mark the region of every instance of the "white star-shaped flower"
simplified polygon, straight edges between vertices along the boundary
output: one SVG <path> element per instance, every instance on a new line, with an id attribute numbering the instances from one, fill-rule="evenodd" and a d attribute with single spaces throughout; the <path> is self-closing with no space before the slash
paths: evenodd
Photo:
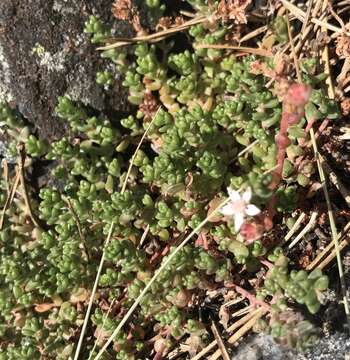
<path id="1" fill-rule="evenodd" d="M 235 230 L 238 232 L 244 222 L 244 218 L 248 215 L 249 216 L 254 216 L 260 214 L 260 209 L 256 206 L 249 203 L 252 196 L 252 192 L 250 188 L 247 188 L 245 192 L 242 195 L 237 191 L 227 188 L 230 199 L 230 202 L 221 208 L 220 211 L 225 216 L 233 217 L 235 226 Z"/>

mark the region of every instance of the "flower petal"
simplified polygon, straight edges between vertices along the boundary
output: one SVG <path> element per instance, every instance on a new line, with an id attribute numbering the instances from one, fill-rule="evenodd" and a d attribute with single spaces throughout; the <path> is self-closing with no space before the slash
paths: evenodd
<path id="1" fill-rule="evenodd" d="M 227 188 L 228 193 L 231 200 L 233 202 L 239 201 L 241 198 L 241 196 L 238 191 L 232 190 L 231 188 Z"/>
<path id="2" fill-rule="evenodd" d="M 242 213 L 237 213 L 234 215 L 235 229 L 238 232 L 243 224 L 244 220 L 244 214 Z"/>
<path id="3" fill-rule="evenodd" d="M 242 197 L 245 202 L 248 203 L 250 202 L 252 196 L 252 192 L 250 187 L 249 186 L 243 194 Z"/>
<path id="4" fill-rule="evenodd" d="M 254 205 L 250 204 L 248 206 L 247 204 L 246 210 L 246 214 L 250 216 L 254 216 L 259 214 L 261 212 L 259 208 Z"/>
<path id="5" fill-rule="evenodd" d="M 228 204 L 224 206 L 219 210 L 223 215 L 227 216 L 231 216 L 234 215 L 235 211 L 234 210 L 234 206 L 233 208 L 232 204 Z"/>

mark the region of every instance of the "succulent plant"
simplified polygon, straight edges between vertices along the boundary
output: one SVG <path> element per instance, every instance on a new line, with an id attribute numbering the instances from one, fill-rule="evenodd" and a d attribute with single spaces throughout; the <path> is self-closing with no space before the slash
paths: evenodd
<path id="1" fill-rule="evenodd" d="M 326 117 L 333 119 L 340 115 L 336 103 L 326 97 L 321 87 L 324 77 L 316 73 L 315 59 L 305 59 L 301 65 L 304 85 L 291 84 L 282 100 L 271 87 L 268 75 L 255 70 L 258 64 L 274 70 L 270 59 L 253 56 L 234 57 L 221 49 L 199 46 L 221 43 L 231 28 L 219 21 L 194 25 L 188 31 L 191 48 L 180 50 L 169 39 L 151 44 L 140 42 L 132 46 L 132 51 L 112 49 L 101 52 L 104 62 L 111 64 L 96 74 L 96 81 L 104 87 L 111 86 L 117 76 L 122 76 L 132 110 L 130 114 L 108 119 L 66 96 L 58 97 L 56 114 L 70 129 L 68 136 L 49 143 L 37 138 L 9 106 L 0 104 L 0 121 L 10 138 L 13 155 L 17 155 L 16 145 L 20 141 L 25 143 L 26 154 L 31 157 L 28 166 L 45 158 L 52 167 L 49 184 L 41 186 L 38 199 L 29 194 L 34 213 L 38 213 L 44 226 L 38 230 L 30 221 L 25 202 L 16 194 L 5 214 L 0 236 L 0 335 L 7 347 L 0 346 L 0 359 L 36 359 L 43 355 L 65 360 L 73 355 L 75 337 L 82 322 L 84 310 L 103 250 L 105 257 L 92 319 L 99 347 L 119 324 L 120 314 L 108 315 L 105 307 L 116 300 L 121 314 L 127 312 L 160 265 L 164 265 L 185 235 L 196 229 L 195 240 L 189 242 L 179 251 L 152 284 L 130 321 L 114 340 L 112 354 L 119 359 L 139 359 L 150 349 L 143 332 L 152 328 L 169 335 L 164 343 L 167 349 L 182 336 L 205 336 L 205 326 L 194 311 L 189 311 L 189 299 L 197 299 L 206 290 L 229 283 L 233 277 L 253 277 L 267 258 L 272 263 L 263 285 L 255 295 L 258 300 L 266 302 L 271 309 L 270 320 L 256 324 L 287 345 L 306 348 L 318 334 L 313 326 L 290 309 L 294 302 L 306 307 L 314 315 L 321 306 L 320 295 L 328 286 L 328 277 L 318 270 L 308 273 L 302 269 L 294 270 L 281 248 L 270 248 L 261 236 L 266 218 L 272 221 L 276 212 L 288 219 L 296 208 L 300 186 L 307 186 L 312 180 L 314 164 L 306 158 L 297 169 L 293 161 L 305 154 L 304 142 L 306 124 Z M 252 201 L 261 211 L 245 217 L 238 228 L 231 217 L 218 214 L 199 230 L 198 226 L 223 199 L 227 188 L 238 193 L 250 188 Z M 84 31 L 94 44 L 105 44 L 113 32 L 99 18 L 92 16 L 86 22 Z M 156 24 L 164 14 L 165 6 L 158 0 L 147 0 L 143 6 L 148 9 L 148 20 Z M 212 14 L 219 1 L 186 0 L 199 15 Z M 284 18 L 277 17 L 270 26 L 280 43 L 286 42 L 286 24 Z M 4 182 L 0 182 L 0 204 L 4 207 L 8 191 Z M 245 213 L 247 202 L 239 198 L 233 213 Z M 103 242 L 113 222 L 115 226 L 110 241 L 105 247 Z M 92 335 L 86 345 L 86 356 L 92 349 Z M 301 95 L 302 105 L 293 103 L 294 95 Z"/>

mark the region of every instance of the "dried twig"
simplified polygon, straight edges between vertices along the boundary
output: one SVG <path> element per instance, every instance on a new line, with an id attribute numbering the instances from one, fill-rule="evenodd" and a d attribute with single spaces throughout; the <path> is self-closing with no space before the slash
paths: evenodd
<path id="1" fill-rule="evenodd" d="M 141 138 L 135 151 L 131 158 L 130 162 L 126 175 L 124 182 L 122 186 L 121 193 L 124 193 L 126 189 L 127 184 L 132 168 L 134 161 L 141 146 L 150 129 L 153 124 L 154 121 L 158 114 L 161 109 L 161 107 L 160 106 L 150 122 L 149 123 L 144 133 L 143 134 L 142 138 Z"/>
<path id="2" fill-rule="evenodd" d="M 302 81 L 299 63 L 296 53 L 294 45 L 294 41 L 292 35 L 291 28 L 288 16 L 286 16 L 288 32 L 289 42 L 291 47 L 292 55 L 295 67 L 297 78 L 299 83 L 303 82 Z"/>
<path id="3" fill-rule="evenodd" d="M 254 141 L 243 149 L 243 150 L 240 151 L 234 159 L 235 159 L 242 156 L 243 155 L 248 152 L 250 152 L 250 151 L 253 147 L 259 143 L 259 140 L 256 140 Z"/>
<path id="4" fill-rule="evenodd" d="M 147 236 L 150 229 L 150 228 L 149 224 L 148 224 L 145 229 L 142 235 L 139 243 L 137 247 L 139 249 L 141 248 Z"/>
<path id="5" fill-rule="evenodd" d="M 313 0 L 309 0 L 308 6 L 307 9 L 306 14 L 301 31 L 302 35 L 304 33 L 307 26 L 309 22 L 311 14 L 311 11 L 313 7 Z"/>
<path id="6" fill-rule="evenodd" d="M 224 49 L 240 51 L 240 52 L 253 54 L 261 56 L 269 57 L 273 56 L 272 52 L 264 49 L 247 47 L 235 46 L 227 44 L 212 44 L 214 45 L 206 44 L 196 44 L 195 43 L 194 48 L 200 49 L 202 48 L 215 49 Z"/>
<path id="7" fill-rule="evenodd" d="M 155 33 L 143 36 L 139 36 L 132 38 L 116 38 L 108 40 L 114 43 L 101 47 L 97 48 L 97 50 L 108 50 L 140 42 L 150 42 L 159 41 L 170 35 L 180 32 L 194 25 L 202 23 L 208 20 L 208 16 L 200 16 L 183 23 L 183 24 Z"/>
<path id="8" fill-rule="evenodd" d="M 219 348 L 220 354 L 222 356 L 223 360 L 230 360 L 227 350 L 221 337 L 214 322 L 212 322 L 211 328 L 217 343 Z"/>
<path id="9" fill-rule="evenodd" d="M 25 178 L 24 173 L 24 166 L 25 160 L 24 143 L 23 145 L 22 143 L 18 145 L 18 168 L 19 176 L 22 188 L 22 193 L 28 214 L 30 217 L 34 225 L 39 228 L 41 227 L 38 220 L 37 219 L 33 212 L 29 198 L 27 190 Z"/>
<path id="10" fill-rule="evenodd" d="M 247 34 L 240 39 L 239 38 L 239 42 L 240 44 L 249 40 L 265 32 L 268 28 L 266 25 L 264 25 Z"/>
<path id="11" fill-rule="evenodd" d="M 287 242 L 294 234 L 298 229 L 304 219 L 306 215 L 303 211 L 299 216 L 298 218 L 292 227 L 286 235 L 284 239 L 285 242 Z"/>
<path id="12" fill-rule="evenodd" d="M 308 38 L 311 32 L 315 25 L 313 24 L 309 24 L 310 20 L 310 15 L 309 17 L 305 19 L 303 23 L 303 28 L 305 25 L 305 27 L 301 32 L 301 36 L 296 45 L 295 49 L 296 53 L 300 53 L 299 52 L 302 48 L 305 42 Z M 317 0 L 317 1 L 312 10 L 311 16 L 316 18 L 322 5 L 322 0 Z"/>
<path id="13" fill-rule="evenodd" d="M 260 313 L 261 309 L 257 309 L 249 313 L 242 318 L 231 325 L 227 330 L 228 333 L 232 332 L 239 328 L 248 322 L 258 314 Z M 213 340 L 212 342 L 203 349 L 190 360 L 199 360 L 203 358 L 209 352 L 214 349 L 217 345 L 217 341 Z"/>
<path id="14" fill-rule="evenodd" d="M 323 269 L 337 257 L 337 251 L 334 249 L 317 267 L 321 269 Z M 348 244 L 349 246 L 349 238 L 346 239 L 339 243 L 338 250 L 340 253 Z"/>
<path id="15" fill-rule="evenodd" d="M 334 248 L 334 242 L 332 241 L 324 248 L 322 252 L 320 252 L 312 262 L 307 266 L 306 270 L 312 270 L 317 267 L 318 267 L 318 265 L 325 256 Z M 339 242 L 345 236 L 347 236 L 347 234 L 350 229 L 350 223 L 349 221 L 346 225 L 337 236 L 337 241 Z"/>
<path id="16" fill-rule="evenodd" d="M 246 314 L 247 313 L 249 313 L 254 307 L 250 305 L 242 309 L 238 310 L 235 312 L 231 314 L 230 315 L 231 318 L 239 317 Z M 230 305 L 229 301 L 228 303 L 223 306 L 227 307 L 230 306 Z"/>
<path id="17" fill-rule="evenodd" d="M 106 246 L 109 242 L 112 236 L 114 228 L 114 222 L 112 222 L 109 231 L 105 244 L 97 273 L 93 287 L 92 292 L 90 296 L 88 307 L 85 316 L 84 321 L 78 342 L 76 350 L 74 357 L 74 360 L 78 360 L 82 345 L 84 337 L 90 316 L 91 311 L 98 285 L 99 281 L 102 271 L 104 263 L 105 257 L 105 250 Z"/>
<path id="18" fill-rule="evenodd" d="M 233 344 L 238 340 L 254 326 L 258 319 L 260 319 L 265 313 L 266 315 L 266 309 L 260 308 L 259 308 L 253 318 L 251 319 L 245 324 L 235 333 L 228 339 L 229 344 Z"/>
<path id="19" fill-rule="evenodd" d="M 236 332 L 228 339 L 229 344 L 233 344 L 236 342 L 249 331 L 250 331 L 257 321 L 259 319 L 266 313 L 266 309 L 259 308 L 257 314 L 251 319 L 246 323 Z M 217 350 L 210 358 L 209 356 L 208 360 L 217 360 L 220 356 L 221 355 L 220 350 Z"/>
<path id="20" fill-rule="evenodd" d="M 312 212 L 309 223 L 305 226 L 295 239 L 288 245 L 289 249 L 290 249 L 296 245 L 306 234 L 314 228 L 316 224 L 316 220 L 318 215 L 318 212 L 314 212 L 316 211 Z"/>
<path id="21" fill-rule="evenodd" d="M 12 203 L 17 189 L 20 181 L 20 176 L 18 168 L 16 168 L 16 174 L 15 179 L 11 187 L 8 192 L 6 200 L 3 208 L 1 212 L 0 223 L 0 230 L 2 230 L 4 222 L 6 212 L 8 208 L 11 204 Z"/>
<path id="22" fill-rule="evenodd" d="M 337 175 L 332 169 L 324 157 L 323 158 L 321 154 L 319 154 L 319 158 L 323 167 L 329 178 L 333 184 L 338 190 L 341 194 L 349 207 L 350 207 L 350 192 L 341 181 L 338 177 Z"/>
<path id="23" fill-rule="evenodd" d="M 290 2 L 286 0 L 281 0 L 281 1 L 286 8 L 287 9 L 299 20 L 303 22 L 306 16 L 306 13 L 296 6 Z M 329 30 L 334 32 L 337 33 L 343 33 L 342 29 L 319 19 L 315 17 L 311 17 L 310 20 L 313 23 L 319 26 L 323 26 Z M 350 32 L 346 32 L 345 34 L 350 36 Z"/>

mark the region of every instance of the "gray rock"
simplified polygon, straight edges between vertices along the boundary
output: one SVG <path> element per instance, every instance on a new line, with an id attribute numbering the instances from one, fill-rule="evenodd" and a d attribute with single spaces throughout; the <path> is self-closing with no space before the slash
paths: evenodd
<path id="1" fill-rule="evenodd" d="M 324 337 L 311 349 L 307 352 L 298 354 L 292 350 L 278 344 L 269 336 L 261 334 L 251 336 L 238 346 L 237 351 L 233 354 L 232 359 L 237 360 L 350 360 L 350 338 L 342 333 L 336 333 L 328 337 Z"/>
<path id="2" fill-rule="evenodd" d="M 80 100 L 94 110 L 115 114 L 129 110 L 125 88 L 122 87 L 120 78 L 116 79 L 115 87 L 105 93 L 96 82 L 96 72 L 105 70 L 109 62 L 101 59 L 95 45 L 91 45 L 88 37 L 83 32 L 85 22 L 90 15 L 98 15 L 105 21 L 112 23 L 111 7 L 114 0 L 0 0 L 0 102 L 9 102 L 18 109 L 25 118 L 34 125 L 40 136 L 49 139 L 57 139 L 68 131 L 57 118 L 54 111 L 58 97 L 68 93 L 76 100 Z M 124 22 L 119 28 L 122 36 L 132 36 L 132 29 Z"/>
<path id="3" fill-rule="evenodd" d="M 296 355 L 293 351 L 286 348 L 276 343 L 271 336 L 260 334 L 257 335 L 252 335 L 245 341 L 238 346 L 237 351 L 233 356 L 232 359 L 239 360 L 290 360 L 295 359 Z"/>

